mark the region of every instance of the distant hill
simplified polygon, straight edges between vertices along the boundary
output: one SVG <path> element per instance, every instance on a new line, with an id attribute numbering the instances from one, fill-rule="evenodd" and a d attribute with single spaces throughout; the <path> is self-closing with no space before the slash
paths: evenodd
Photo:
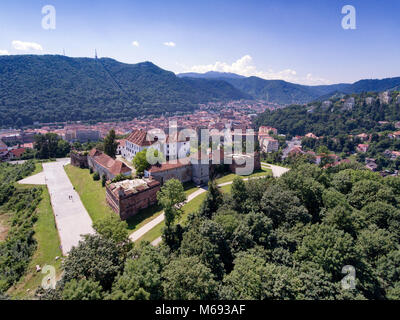
<path id="1" fill-rule="evenodd" d="M 400 77 L 394 78 L 388 78 L 380 80 L 376 79 L 370 80 L 361 80 L 351 84 L 347 84 L 343 83 L 339 84 L 327 85 L 309 86 L 296 84 L 280 80 L 267 80 L 257 77 L 245 77 L 233 74 L 227 74 L 230 76 L 224 76 L 224 73 L 212 72 L 212 79 L 216 79 L 223 80 L 231 84 L 241 91 L 250 95 L 256 99 L 260 99 L 281 104 L 303 104 L 318 99 L 327 99 L 331 96 L 339 94 L 346 94 L 368 92 L 372 91 L 377 92 L 387 90 L 394 89 L 400 85 Z M 181 77 L 185 77 L 211 79 L 209 73 L 200 74 L 198 73 L 184 73 L 177 76 Z"/>
<path id="2" fill-rule="evenodd" d="M 223 72 L 208 71 L 210 72 L 202 73 L 185 73 L 177 74 L 178 77 L 183 78 L 194 78 L 213 79 L 243 79 L 247 77 L 233 73 Z"/>
<path id="3" fill-rule="evenodd" d="M 14 56 L 0 56 L 0 126 L 16 126 L 29 125 L 35 122 L 52 122 L 86 120 L 109 120 L 114 119 L 127 120 L 133 117 L 152 114 L 161 114 L 169 112 L 187 112 L 192 110 L 197 104 L 212 101 L 247 99 L 252 98 L 225 81 L 215 80 L 178 78 L 174 73 L 162 69 L 150 62 L 134 64 L 126 64 L 107 58 L 98 59 L 82 58 L 71 58 L 63 56 L 47 55 L 16 55 Z"/>

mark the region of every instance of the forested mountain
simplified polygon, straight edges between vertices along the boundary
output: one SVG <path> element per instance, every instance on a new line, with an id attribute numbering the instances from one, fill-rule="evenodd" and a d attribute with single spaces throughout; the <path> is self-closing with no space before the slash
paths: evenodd
<path id="1" fill-rule="evenodd" d="M 210 72 L 202 73 L 197 73 L 191 72 L 178 74 L 177 76 L 181 78 L 194 78 L 213 79 L 229 78 L 232 79 L 243 79 L 247 77 L 233 73 L 225 72 L 208 71 Z"/>
<path id="2" fill-rule="evenodd" d="M 49 122 L 73 120 L 85 120 L 130 119 L 135 116 L 151 114 L 161 114 L 167 112 L 191 111 L 196 104 L 216 100 L 228 100 L 246 98 L 250 98 L 226 82 L 218 80 L 192 79 L 180 79 L 174 73 L 164 70 L 149 62 L 134 64 L 124 64 L 108 58 L 97 59 L 83 58 L 71 58 L 63 56 L 45 55 L 23 55 L 21 56 L 0 56 L 0 126 L 15 126 L 28 125 L 36 122 Z"/>
<path id="3" fill-rule="evenodd" d="M 386 95 L 383 93 L 364 93 L 356 95 L 349 95 L 342 98 L 338 97 L 322 102 L 311 103 L 306 106 L 302 105 L 293 105 L 286 108 L 277 110 L 272 112 L 268 110 L 255 119 L 256 126 L 267 125 L 272 126 L 277 128 L 279 132 L 294 135 L 303 135 L 311 132 L 319 136 L 345 134 L 358 134 L 363 132 L 367 132 L 371 133 L 386 130 L 394 130 L 394 121 L 400 121 L 400 95 L 398 91 L 394 91 Z M 378 123 L 384 121 L 388 121 L 390 123 Z"/>
<path id="4" fill-rule="evenodd" d="M 260 99 L 281 104 L 306 103 L 320 98 L 321 97 L 328 98 L 335 94 L 348 94 L 375 91 L 375 92 L 394 89 L 400 86 L 400 77 L 396 78 L 390 78 L 379 80 L 361 80 L 352 84 L 345 84 L 345 83 L 329 85 L 309 86 L 301 85 L 288 82 L 281 80 L 267 80 L 256 77 L 242 77 L 238 75 L 219 73 L 206 73 L 202 74 L 194 73 L 184 73 L 177 76 L 186 77 L 223 80 L 231 84 L 243 92 L 248 94 L 256 99 Z"/>
<path id="5" fill-rule="evenodd" d="M 400 86 L 400 78 L 377 80 L 362 80 L 353 84 L 342 84 L 327 86 L 305 86 L 278 80 L 266 80 L 255 77 L 244 77 L 229 73 L 209 72 L 205 74 L 189 74 L 177 76 L 173 72 L 166 71 L 149 62 L 134 64 L 126 64 L 107 58 L 98 59 L 78 58 L 50 55 L 0 56 L 0 127 L 18 127 L 35 123 L 87 120 L 127 120 L 137 116 L 148 115 L 158 115 L 170 112 L 190 112 L 201 102 L 247 99 L 264 99 L 282 104 L 303 103 L 315 100 L 324 95 L 371 91 L 387 90 Z"/>

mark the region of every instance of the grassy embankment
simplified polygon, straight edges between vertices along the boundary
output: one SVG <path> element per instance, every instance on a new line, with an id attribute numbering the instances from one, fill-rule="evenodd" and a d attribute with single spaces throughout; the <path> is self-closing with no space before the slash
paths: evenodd
<path id="1" fill-rule="evenodd" d="M 36 271 L 36 265 L 38 265 L 42 268 L 46 265 L 51 265 L 55 267 L 57 277 L 60 277 L 61 273 L 61 259 L 56 260 L 56 257 L 62 257 L 62 253 L 60 247 L 60 243 L 50 199 L 49 193 L 46 186 L 41 186 L 42 190 L 42 199 L 36 209 L 37 220 L 34 226 L 34 237 L 37 242 L 37 248 L 30 262 L 26 273 L 19 281 L 19 282 L 9 289 L 7 293 L 12 297 L 16 299 L 29 299 L 33 297 L 35 291 L 41 284 L 42 280 L 46 275 Z M 42 171 L 42 167 L 41 163 L 36 163 L 35 170 L 32 175 L 36 174 Z M 16 187 L 20 189 L 34 187 L 29 185 L 20 185 L 16 184 Z"/>

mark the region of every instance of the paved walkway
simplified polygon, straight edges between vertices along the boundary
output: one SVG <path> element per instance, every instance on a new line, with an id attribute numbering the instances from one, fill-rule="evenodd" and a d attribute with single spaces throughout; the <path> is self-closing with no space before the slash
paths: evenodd
<path id="1" fill-rule="evenodd" d="M 275 177 L 279 177 L 285 173 L 290 170 L 290 169 L 279 166 L 274 165 L 263 162 L 261 162 L 261 164 L 264 168 L 265 167 L 272 169 L 273 176 Z"/>
<path id="2" fill-rule="evenodd" d="M 52 205 L 61 244 L 61 248 L 64 255 L 68 254 L 72 247 L 77 246 L 79 242 L 84 234 L 94 234 L 95 232 L 92 226 L 92 222 L 90 217 L 83 205 L 78 194 L 74 189 L 64 169 L 64 165 L 69 163 L 69 159 L 63 159 L 56 162 L 43 163 L 43 172 L 31 177 L 19 181 L 19 183 L 28 184 L 42 184 L 44 178 L 44 184 L 47 184 L 50 195 Z"/>
<path id="3" fill-rule="evenodd" d="M 28 177 L 19 181 L 17 182 L 21 184 L 38 185 L 46 185 L 45 176 L 45 175 L 44 171 L 41 172 L 35 175 L 31 176 Z"/>
<path id="4" fill-rule="evenodd" d="M 153 228 L 164 220 L 164 212 L 162 214 L 129 236 L 132 241 L 136 241 Z M 279 177 L 286 172 L 290 170 L 290 169 L 274 165 L 268 164 L 262 161 L 262 166 L 272 169 L 273 175 L 275 177 Z M 191 201 L 202 193 L 206 192 L 208 188 L 204 187 L 189 195 L 186 201 L 186 203 Z M 150 243 L 155 246 L 162 242 L 162 237 L 159 237 Z M 218 187 L 222 187 L 233 183 L 233 181 L 229 181 L 218 185 Z M 251 179 L 261 179 L 265 177 L 263 175 L 259 177 L 250 178 Z M 242 180 L 246 181 L 250 179 L 246 178 Z"/>

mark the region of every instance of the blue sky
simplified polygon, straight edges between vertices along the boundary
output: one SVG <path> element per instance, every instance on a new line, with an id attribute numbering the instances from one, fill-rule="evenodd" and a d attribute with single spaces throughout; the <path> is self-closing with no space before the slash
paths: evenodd
<path id="1" fill-rule="evenodd" d="M 97 48 L 99 56 L 110 57 L 128 63 L 151 61 L 163 68 L 176 72 L 217 70 L 234 72 L 246 75 L 255 75 L 269 79 L 278 78 L 298 83 L 315 84 L 353 82 L 363 78 L 379 78 L 400 76 L 400 64 L 399 59 L 400 1 L 338 0 L 273 0 L 255 1 L 223 0 L 203 1 L 153 0 L 139 1 L 131 0 L 97 1 L 73 0 L 2 0 L 0 4 L 0 54 L 61 54 L 64 48 L 68 57 L 89 57 L 94 55 L 94 48 Z M 341 25 L 342 16 L 341 10 L 344 5 L 352 5 L 356 8 L 357 30 L 344 30 Z M 42 8 L 46 5 L 53 5 L 56 10 L 56 30 L 46 30 L 42 28 Z"/>

